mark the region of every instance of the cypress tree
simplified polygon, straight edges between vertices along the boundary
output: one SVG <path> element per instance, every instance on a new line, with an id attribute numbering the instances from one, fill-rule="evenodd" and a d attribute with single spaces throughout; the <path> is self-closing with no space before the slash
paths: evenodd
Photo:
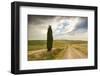
<path id="1" fill-rule="evenodd" d="M 52 29 L 50 25 L 49 25 L 47 33 L 47 47 L 48 51 L 51 51 L 52 47 L 53 41 Z"/>

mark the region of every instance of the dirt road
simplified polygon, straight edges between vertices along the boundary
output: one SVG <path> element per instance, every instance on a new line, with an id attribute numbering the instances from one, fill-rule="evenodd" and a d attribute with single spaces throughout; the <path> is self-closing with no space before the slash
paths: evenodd
<path id="1" fill-rule="evenodd" d="M 71 46 L 68 46 L 67 52 L 66 50 L 63 57 L 65 59 L 76 59 L 83 58 L 87 58 L 87 55 L 86 55 L 82 52 L 81 51 L 76 49 Z"/>
<path id="2" fill-rule="evenodd" d="M 64 51 L 61 51 L 58 55 L 56 59 L 60 58 L 61 59 L 82 59 L 87 58 L 87 55 L 86 55 L 80 50 L 75 49 L 75 48 L 70 45 L 66 47 L 65 47 Z"/>

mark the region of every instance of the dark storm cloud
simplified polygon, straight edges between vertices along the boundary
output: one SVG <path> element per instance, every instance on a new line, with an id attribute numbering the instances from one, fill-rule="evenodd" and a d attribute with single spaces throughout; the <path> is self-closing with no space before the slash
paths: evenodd
<path id="1" fill-rule="evenodd" d="M 48 21 L 50 21 L 56 17 L 54 16 L 49 16 L 45 15 L 47 16 L 43 15 L 28 15 L 28 24 L 39 25 L 44 23 Z"/>
<path id="2" fill-rule="evenodd" d="M 44 23 L 55 21 L 56 22 L 57 21 L 58 22 L 63 19 L 67 19 L 65 18 L 69 19 L 73 17 L 67 16 L 54 16 L 42 15 L 28 15 L 28 24 L 31 25 L 29 24 L 35 25 L 46 24 Z"/>

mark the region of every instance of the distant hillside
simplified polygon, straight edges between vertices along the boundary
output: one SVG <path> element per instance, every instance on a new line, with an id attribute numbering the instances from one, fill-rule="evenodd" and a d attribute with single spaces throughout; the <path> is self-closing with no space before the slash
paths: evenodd
<path id="1" fill-rule="evenodd" d="M 77 44 L 82 43 L 88 43 L 88 41 L 76 40 L 52 40 L 55 42 L 60 42 L 64 43 L 62 42 L 66 43 L 64 42 L 73 44 L 76 43 L 74 44 L 79 43 Z M 35 46 L 38 42 L 38 45 L 41 44 L 39 45 L 46 44 L 47 41 L 45 40 L 28 40 L 28 44 L 30 45 L 34 45 L 35 43 Z"/>

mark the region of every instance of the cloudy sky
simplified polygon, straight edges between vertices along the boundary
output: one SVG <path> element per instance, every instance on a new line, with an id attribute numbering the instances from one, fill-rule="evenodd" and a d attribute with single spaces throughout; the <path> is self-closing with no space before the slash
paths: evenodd
<path id="1" fill-rule="evenodd" d="M 49 25 L 51 25 L 53 33 L 53 36 L 54 40 L 87 40 L 88 38 L 88 18 L 86 17 L 70 16 L 55 16 L 39 15 L 28 15 L 28 39 L 31 40 L 46 40 L 47 38 L 47 30 Z"/>

